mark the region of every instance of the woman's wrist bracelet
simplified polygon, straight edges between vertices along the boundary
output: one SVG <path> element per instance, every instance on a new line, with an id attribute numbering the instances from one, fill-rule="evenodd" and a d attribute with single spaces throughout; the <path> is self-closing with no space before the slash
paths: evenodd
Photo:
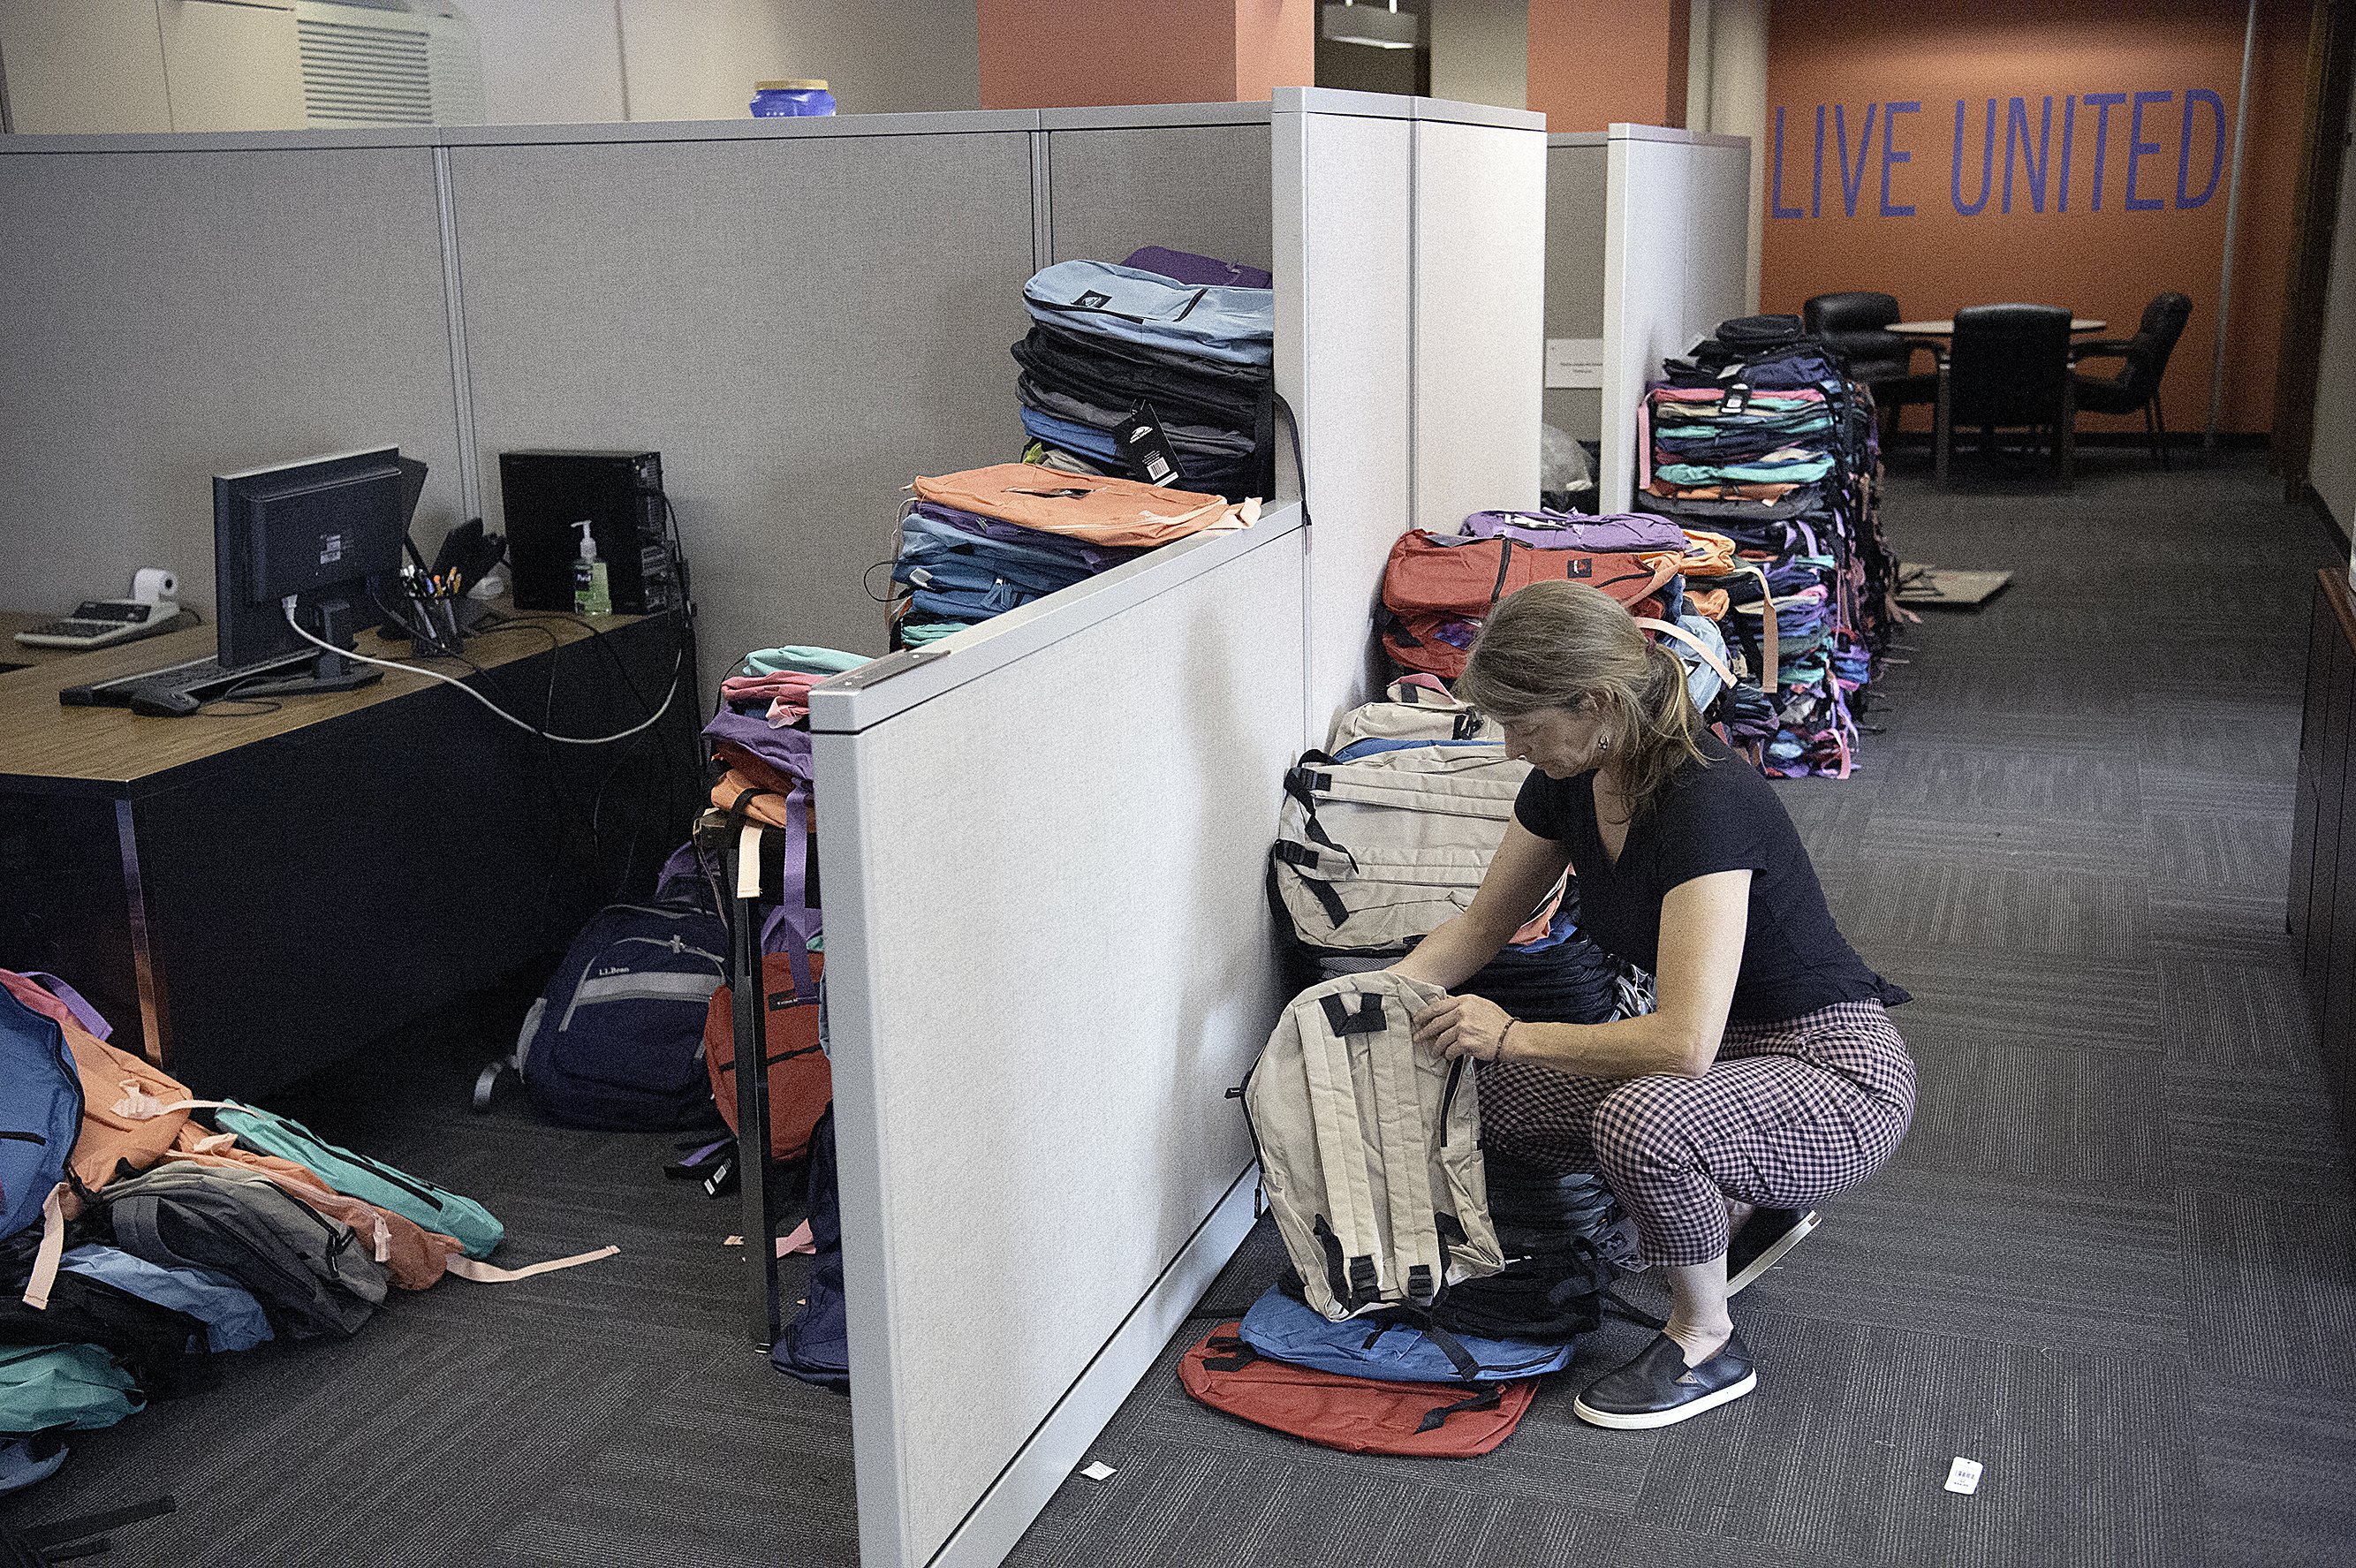
<path id="1" fill-rule="evenodd" d="M 1501 1033 L 1498 1047 L 1491 1059 L 1495 1060 L 1502 1059 L 1510 1040 L 1511 1030 L 1519 1020 L 1509 1020 Z"/>

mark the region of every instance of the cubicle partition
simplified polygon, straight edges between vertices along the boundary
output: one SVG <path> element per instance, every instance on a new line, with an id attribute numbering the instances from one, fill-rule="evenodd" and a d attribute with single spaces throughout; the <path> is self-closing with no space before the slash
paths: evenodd
<path id="1" fill-rule="evenodd" d="M 0 559 L 0 608 L 59 613 L 85 599 L 125 595 L 133 569 L 155 564 L 177 572 L 186 599 L 211 612 L 211 474 L 375 443 L 397 443 L 432 467 L 421 511 L 438 531 L 465 515 L 432 134 L 317 132 L 263 136 L 0 137 L 0 491 L 8 510 L 7 550 Z"/>
<path id="2" fill-rule="evenodd" d="M 1746 313 L 1751 152 L 1748 138 L 1615 124 L 1607 129 L 1606 222 L 1600 506 L 1603 511 L 1625 510 L 1634 492 L 1636 416 L 1647 382 L 1659 378 L 1661 360 L 1682 354 L 1722 320 Z"/>
<path id="3" fill-rule="evenodd" d="M 997 1563 L 1075 1466 L 1252 1221 L 1251 1148 L 1233 1101 L 1283 1001 L 1261 878 L 1285 768 L 1370 682 L 1370 613 L 1390 542 L 1413 522 L 1451 528 L 1476 506 L 1527 504 L 1536 491 L 1543 132 L 1538 116 L 1315 90 L 1286 90 L 1274 103 L 1271 242 L 1278 294 L 1277 381 L 1302 424 L 1307 509 L 1287 499 L 1248 531 L 1183 542 L 934 645 L 819 687 L 812 695 L 851 1345 L 862 1561 L 877 1568 Z"/>
<path id="4" fill-rule="evenodd" d="M 1550 134 L 1547 151 L 1545 335 L 1550 346 L 1544 402 L 1544 421 L 1580 442 L 1600 442 L 1602 430 L 1601 359 L 1595 351 L 1603 338 L 1607 207 L 1606 195 L 1609 152 L 1604 132 Z"/>
<path id="5" fill-rule="evenodd" d="M 1023 446 L 1009 346 L 1026 330 L 1023 281 L 1055 258 L 1114 259 L 1150 242 L 1266 265 L 1269 252 L 1269 106 L 1218 104 L 695 123 L 157 136 L 0 137 L 0 285 L 13 304 L 0 322 L 0 483 L 20 524 L 0 579 L 0 607 L 53 608 L 111 591 L 135 564 L 174 566 L 192 605 L 210 613 L 210 473 L 380 442 L 397 443 L 432 467 L 417 530 L 424 547 L 469 515 L 500 527 L 499 451 L 543 447 L 660 450 L 701 606 L 704 690 L 742 650 L 793 640 L 882 652 L 883 612 L 867 589 L 910 478 L 1015 458 Z"/>

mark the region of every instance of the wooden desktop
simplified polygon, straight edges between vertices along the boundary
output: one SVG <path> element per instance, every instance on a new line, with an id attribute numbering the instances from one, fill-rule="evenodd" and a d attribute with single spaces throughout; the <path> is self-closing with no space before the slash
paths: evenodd
<path id="1" fill-rule="evenodd" d="M 643 736 L 605 747 L 552 745 L 501 721 L 462 693 L 402 671 L 355 691 L 226 703 L 185 718 L 60 704 L 59 690 L 210 654 L 216 632 L 208 625 L 60 658 L 15 644 L 13 631 L 47 617 L 0 615 L 0 659 L 30 666 L 0 674 L 0 966 L 59 972 L 107 1014 L 123 1047 L 142 1051 L 203 1094 L 262 1095 L 535 961 L 626 884 L 641 889 L 688 831 L 701 801 L 692 762 L 701 708 L 688 671 L 669 712 Z M 420 661 L 462 679 L 552 734 L 588 736 L 627 729 L 662 703 L 680 641 L 674 617 L 536 618 L 524 613 L 467 642 L 466 659 Z M 359 651 L 405 660 L 408 646 L 365 633 Z"/>

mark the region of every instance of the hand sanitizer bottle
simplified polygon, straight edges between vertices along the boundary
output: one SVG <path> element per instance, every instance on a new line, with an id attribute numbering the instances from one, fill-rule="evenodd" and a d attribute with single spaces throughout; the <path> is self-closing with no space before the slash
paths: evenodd
<path id="1" fill-rule="evenodd" d="M 584 616 L 605 616 L 612 612 L 606 564 L 599 559 L 589 521 L 583 521 L 572 525 L 582 531 L 582 542 L 573 572 L 573 601 L 575 613 Z"/>

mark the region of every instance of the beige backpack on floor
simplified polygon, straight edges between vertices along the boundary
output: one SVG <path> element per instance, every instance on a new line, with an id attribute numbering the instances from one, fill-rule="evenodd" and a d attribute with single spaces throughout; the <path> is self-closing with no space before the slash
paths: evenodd
<path id="1" fill-rule="evenodd" d="M 1496 1273 L 1505 1262 L 1487 1209 L 1473 1072 L 1466 1060 L 1451 1062 L 1414 1047 L 1411 1016 L 1445 994 L 1438 988 L 1385 971 L 1331 980 L 1302 992 L 1289 1006 L 1244 1087 L 1243 1096 L 1260 1158 L 1262 1185 L 1310 1305 L 1335 1322 L 1387 1305 L 1428 1306 L 1444 1285 Z"/>

